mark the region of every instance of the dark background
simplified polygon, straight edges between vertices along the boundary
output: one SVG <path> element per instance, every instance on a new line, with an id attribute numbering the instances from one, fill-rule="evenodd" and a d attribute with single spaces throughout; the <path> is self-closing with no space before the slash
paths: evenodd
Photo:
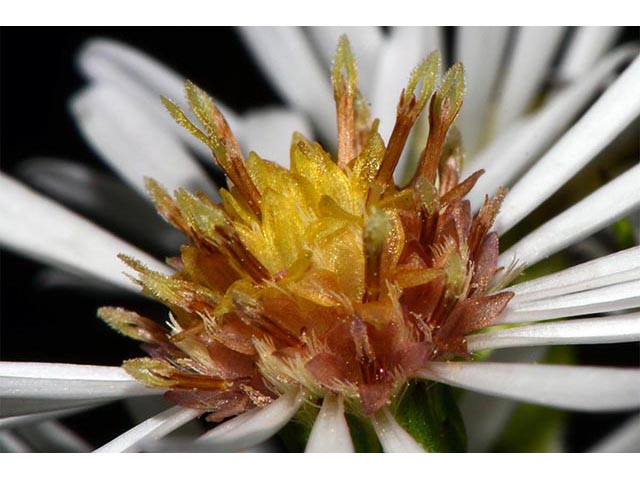
<path id="1" fill-rule="evenodd" d="M 89 37 L 109 37 L 133 45 L 173 67 L 239 112 L 251 107 L 277 103 L 279 99 L 263 79 L 233 29 L 221 28 L 160 29 L 148 28 L 3 28 L 0 32 L 0 127 L 0 158 L 2 171 L 14 175 L 19 162 L 30 157 L 47 156 L 72 160 L 108 172 L 97 157 L 81 138 L 67 109 L 67 99 L 85 83 L 74 66 L 74 54 Z M 160 316 L 162 310 L 146 301 L 124 296 L 80 294 L 75 290 L 45 288 L 37 281 L 42 265 L 3 250 L 0 254 L 0 356 L 1 360 L 64 362 L 119 366 L 123 359 L 139 356 L 140 352 L 135 343 L 116 334 L 95 317 L 96 308 L 106 304 L 117 304 Z M 92 413 L 81 414 L 64 421 L 95 445 L 106 442 L 132 425 L 121 404 L 117 403 Z M 573 414 L 570 421 L 569 444 L 572 450 L 581 450 L 622 421 L 627 415 L 595 415 Z M 640 362 L 637 344 L 632 345 L 579 347 L 578 353 L 581 363 L 589 364 L 637 366 Z M 626 39 L 638 34 L 627 30 Z M 114 226 L 99 220 L 106 228 Z"/>

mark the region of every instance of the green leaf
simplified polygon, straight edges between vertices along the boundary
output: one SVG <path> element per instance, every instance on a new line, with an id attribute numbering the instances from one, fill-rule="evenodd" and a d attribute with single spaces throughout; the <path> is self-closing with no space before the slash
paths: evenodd
<path id="1" fill-rule="evenodd" d="M 467 447 L 466 433 L 461 415 L 458 409 L 452 388 L 441 383 L 414 381 L 407 386 L 405 391 L 398 400 L 395 410 L 395 417 L 398 423 L 402 427 L 429 452 L 465 452 Z"/>

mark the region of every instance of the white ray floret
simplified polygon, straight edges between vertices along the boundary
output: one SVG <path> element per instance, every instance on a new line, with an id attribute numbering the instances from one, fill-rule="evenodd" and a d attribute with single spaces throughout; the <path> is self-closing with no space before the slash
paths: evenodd
<path id="1" fill-rule="evenodd" d="M 201 190 L 212 198 L 217 198 L 216 190 L 202 168 L 175 136 L 171 135 L 164 126 L 136 106 L 126 94 L 108 85 L 94 85 L 86 88 L 71 100 L 71 110 L 81 131 L 87 140 L 108 164 L 127 182 L 146 196 L 145 177 L 152 177 L 171 191 L 182 186 L 190 191 Z"/>
<path id="2" fill-rule="evenodd" d="M 40 413 L 34 413 L 12 416 L 8 416 L 4 418 L 0 418 L 0 430 L 18 427 L 18 426 L 41 422 L 47 420 L 60 418 L 82 412 L 100 405 L 101 404 L 91 404 L 88 406 L 76 407 L 57 410 L 47 411 Z M 4 416 L 4 401 L 0 399 L 0 411 Z"/>
<path id="3" fill-rule="evenodd" d="M 247 449 L 264 441 L 274 435 L 291 420 L 304 400 L 303 394 L 296 391 L 292 391 L 280 397 L 265 407 L 255 408 L 230 420 L 226 421 L 203 435 L 196 442 L 197 446 L 201 448 L 207 447 L 214 451 L 233 451 Z"/>
<path id="4" fill-rule="evenodd" d="M 0 431 L 0 453 L 27 453 L 33 451 L 31 447 L 21 438 L 18 435 L 11 431 L 5 430 L 7 431 Z"/>
<path id="5" fill-rule="evenodd" d="M 500 215 L 497 217 L 494 229 L 500 234 L 506 232 L 555 192 L 599 153 L 640 114 L 640 90 L 636 87 L 640 82 L 640 56 L 636 58 L 631 64 L 576 123 L 516 184 L 511 190 L 503 203 Z"/>
<path id="6" fill-rule="evenodd" d="M 143 240 L 147 244 L 159 245 L 173 251 L 179 246 L 182 239 L 180 234 L 167 225 L 147 201 L 117 178 L 76 162 L 46 157 L 28 159 L 20 163 L 16 174 L 33 186 L 63 203 L 100 220 L 104 220 L 135 240 Z"/>
<path id="7" fill-rule="evenodd" d="M 634 58 L 639 52 L 636 45 L 619 48 L 603 58 L 587 73 L 550 99 L 538 112 L 515 123 L 507 129 L 464 167 L 462 178 L 466 177 L 481 168 L 485 169 L 485 173 L 467 196 L 474 210 L 478 209 L 486 195 L 492 196 L 498 187 L 509 185 L 556 140 L 595 95 L 605 84 L 619 67 Z M 467 107 L 465 99 L 465 106 L 462 111 Z"/>
<path id="8" fill-rule="evenodd" d="M 557 73 L 558 77 L 564 81 L 571 81 L 578 78 L 585 73 L 596 63 L 597 59 L 607 51 L 615 42 L 621 32 L 622 28 L 617 26 L 583 26 L 577 28 L 572 37 Z"/>
<path id="9" fill-rule="evenodd" d="M 329 394 L 324 397 L 321 409 L 315 421 L 306 446 L 305 452 L 310 453 L 350 453 L 354 451 L 354 448 L 349 429 L 344 413 L 343 398 Z"/>
<path id="10" fill-rule="evenodd" d="M 529 301 L 519 302 L 516 297 L 507 306 L 503 313 L 493 321 L 493 325 L 546 320 L 550 319 L 616 311 L 640 307 L 640 280 L 636 280 L 586 291 Z"/>
<path id="11" fill-rule="evenodd" d="M 599 344 L 628 342 L 640 340 L 640 311 L 630 314 L 595 318 L 548 322 L 499 330 L 491 332 L 471 335 L 467 336 L 467 346 L 470 351 L 489 349 L 543 345 Z"/>
<path id="12" fill-rule="evenodd" d="M 591 448 L 589 452 L 596 453 L 636 453 L 640 452 L 640 415 L 635 415 L 625 422 L 622 425 Z"/>
<path id="13" fill-rule="evenodd" d="M 152 389 L 145 386 L 130 376 L 120 367 L 48 363 L 8 362 L 0 362 L 0 398 L 16 398 L 62 400 L 82 400 L 95 401 L 147 395 L 157 395 L 162 393 L 162 389 Z"/>
<path id="14" fill-rule="evenodd" d="M 385 453 L 425 453 L 425 449 L 398 424 L 389 410 L 385 406 L 370 418 L 374 429 Z"/>
<path id="15" fill-rule="evenodd" d="M 467 434 L 467 450 L 472 453 L 483 453 L 489 451 L 498 439 L 518 404 L 515 400 L 502 397 L 487 395 L 466 389 L 462 394 L 458 403 Z M 492 362 L 531 363 L 543 362 L 548 351 L 548 347 L 526 347 L 515 349 L 497 349 L 491 353 L 488 360 Z"/>
<path id="16" fill-rule="evenodd" d="M 334 138 L 336 121 L 333 109 L 333 97 L 325 70 L 314 55 L 310 43 L 299 28 L 293 27 L 240 27 L 239 31 L 265 74 L 284 100 L 294 108 L 306 114 L 316 124 L 323 136 L 329 139 Z"/>
<path id="17" fill-rule="evenodd" d="M 626 215 L 640 207 L 640 164 L 637 164 L 588 196 L 530 233 L 501 255 L 499 261 L 500 265 L 508 265 L 514 258 L 525 265 L 532 265 L 558 251 L 585 238 Z"/>
<path id="18" fill-rule="evenodd" d="M 137 425 L 123 434 L 96 450 L 96 453 L 107 453 L 130 452 L 140 451 L 143 446 L 144 442 L 152 442 L 160 439 L 203 413 L 203 411 L 186 408 L 179 406 L 175 406 L 156 415 Z"/>
<path id="19" fill-rule="evenodd" d="M 19 428 L 18 432 L 33 446 L 36 451 L 43 452 L 62 452 L 85 453 L 92 451 L 90 444 L 71 430 L 57 421 L 53 420 L 43 422 L 29 425 Z"/>
<path id="20" fill-rule="evenodd" d="M 134 48 L 116 41 L 104 39 L 95 39 L 88 42 L 79 53 L 77 60 L 79 68 L 88 79 L 100 85 L 108 85 L 126 93 L 134 106 L 164 125 L 173 136 L 180 138 L 193 149 L 207 158 L 210 154 L 208 148 L 175 123 L 158 100 L 161 95 L 170 98 L 183 107 L 187 106 L 184 97 L 184 85 L 186 78 L 162 64 L 150 56 Z M 216 100 L 216 104 L 222 112 L 236 135 L 241 134 L 241 121 L 236 114 Z"/>
<path id="21" fill-rule="evenodd" d="M 580 411 L 614 411 L 635 409 L 640 407 L 640 369 L 525 364 L 482 362 L 430 362 L 417 376 L 424 379 L 432 380 L 490 395 L 494 395 L 518 400 L 523 402 Z"/>
<path id="22" fill-rule="evenodd" d="M 291 137 L 293 132 L 299 132 L 308 138 L 312 138 L 312 128 L 304 116 L 292 111 L 273 108 L 268 108 L 252 111 L 243 118 L 242 136 L 237 139 L 243 147 L 247 156 L 250 151 L 254 151 L 262 158 L 274 161 L 288 169 L 289 166 Z"/>
<path id="23" fill-rule="evenodd" d="M 461 132 L 467 154 L 471 156 L 475 153 L 483 140 L 482 135 L 487 133 L 485 128 L 489 120 L 489 106 L 492 94 L 495 88 L 511 27 L 492 27 L 465 26 L 457 28 L 456 34 L 456 60 L 464 64 L 466 89 L 464 101 L 464 105 L 456 122 Z"/>
<path id="24" fill-rule="evenodd" d="M 580 264 L 555 273 L 517 284 L 507 289 L 515 294 L 514 302 L 520 303 L 598 288 L 640 279 L 640 245 Z"/>
<path id="25" fill-rule="evenodd" d="M 159 261 L 65 208 L 27 188 L 4 174 L 0 174 L 0 244 L 50 264 L 78 273 L 95 277 L 132 291 L 139 291 L 123 274 L 124 266 L 116 255 L 123 253 L 139 259 L 153 269 L 169 274 L 172 270 Z"/>
<path id="26" fill-rule="evenodd" d="M 515 119 L 525 112 L 544 80 L 562 38 L 567 27 L 541 27 L 525 26 L 518 29 L 512 54 L 506 66 L 507 73 L 504 82 L 500 88 L 496 116 L 496 130 L 501 131 Z"/>

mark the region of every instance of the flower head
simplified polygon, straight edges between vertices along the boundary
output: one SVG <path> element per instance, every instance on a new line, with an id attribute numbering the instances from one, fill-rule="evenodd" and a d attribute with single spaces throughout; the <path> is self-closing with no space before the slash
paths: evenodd
<path id="1" fill-rule="evenodd" d="M 554 29 L 521 28 L 494 110 L 488 106 L 507 29 L 459 29 L 456 43 L 470 72 L 467 86 L 461 64 L 453 66 L 440 82 L 438 59 L 434 53 L 417 66 L 403 90 L 389 87 L 409 49 L 422 49 L 427 29 L 394 29 L 387 35 L 376 29 L 351 30 L 381 48 L 372 83 L 372 56 L 364 54 L 361 80 L 346 39 L 339 42 L 330 83 L 321 81 L 309 42 L 297 29 L 242 29 L 242 34 L 288 103 L 311 118 L 328 151 L 300 134 L 293 135 L 289 166 L 272 142 L 284 125 L 301 118 L 295 113 L 233 115 L 190 82 L 185 86 L 188 108 L 180 107 L 179 80 L 145 56 L 113 43 L 94 42 L 83 53 L 81 64 L 94 83 L 72 101 L 82 132 L 134 187 L 143 190 L 143 174 L 153 173 L 145 185 L 162 216 L 186 235 L 189 243 L 164 264 L 2 175 L 0 179 L 0 240 L 7 245 L 53 263 L 157 298 L 171 309 L 166 324 L 117 307 L 105 307 L 98 312 L 112 327 L 139 341 L 150 356 L 125 362 L 124 368 L 0 362 L 1 427 L 66 415 L 108 400 L 163 393 L 177 405 L 146 420 L 103 447 L 103 451 L 160 447 L 144 443 L 164 436 L 198 416 L 224 422 L 177 448 L 245 449 L 275 434 L 290 435 L 293 417 L 303 428 L 296 437 L 308 451 L 333 450 L 435 451 L 464 449 L 464 429 L 448 384 L 481 393 L 552 407 L 590 411 L 637 409 L 640 383 L 638 369 L 531 364 L 531 358 L 510 355 L 511 364 L 485 360 L 488 349 L 628 341 L 640 339 L 638 246 L 503 289 L 518 271 L 514 260 L 531 266 L 639 208 L 639 166 L 634 166 L 532 232 L 525 229 L 502 244 L 514 244 L 499 256 L 498 236 L 510 230 L 612 141 L 640 113 L 637 86 L 640 64 L 637 59 L 609 86 L 611 74 L 638 54 L 635 46 L 617 48 L 580 75 L 562 70 L 571 81 L 530 115 L 521 116 L 538 88 L 564 30 Z M 212 154 L 229 181 L 219 200 L 200 166 L 168 131 L 167 116 L 148 88 L 178 100 L 164 104 L 183 129 L 181 140 L 196 152 Z M 466 394 L 461 404 L 471 441 L 503 411 Z M 559 137 L 605 83 L 606 91 L 564 135 Z M 263 140 L 270 161 L 240 149 Z M 331 31 L 312 29 L 308 32 L 320 51 Z M 133 269 L 133 284 L 122 278 L 115 252 Z M 460 137 L 452 123 L 457 120 L 473 159 L 464 161 Z M 584 58 L 578 36 L 567 52 Z M 494 126 L 505 131 L 481 150 Z M 506 197 L 499 185 L 509 185 L 528 168 Z M 602 30 L 579 30 L 599 40 Z M 332 84 L 337 116 L 329 107 Z M 373 102 L 368 106 L 357 81 Z M 465 86 L 469 97 L 460 109 Z"/>
<path id="2" fill-rule="evenodd" d="M 160 275 L 131 258 L 122 257 L 137 273 L 143 292 L 165 303 L 172 310 L 167 329 L 135 313 L 104 307 L 99 314 L 119 331 L 144 342 L 152 358 L 129 360 L 123 365 L 129 373 L 150 386 L 170 388 L 169 398 L 180 404 L 210 411 L 209 419 L 217 420 L 269 404 L 273 398 L 297 390 L 312 400 L 338 394 L 355 413 L 373 415 L 386 405 L 428 361 L 470 357 L 464 336 L 491 323 L 504 309 L 513 293 L 497 292 L 505 282 L 498 275 L 498 237 L 490 229 L 505 193 L 501 191 L 473 217 L 466 196 L 482 172 L 461 180 L 462 152 L 458 134 L 447 135 L 462 103 L 464 87 L 462 65 L 453 66 L 436 89 L 440 55 L 432 53 L 414 71 L 399 99 L 395 126 L 386 148 L 357 88 L 357 72 L 348 41 L 343 36 L 337 50 L 332 77 L 337 110 L 338 144 L 337 158 L 299 134 L 293 135 L 289 170 L 252 152 L 246 160 L 227 124 L 211 98 L 192 83 L 186 83 L 186 95 L 199 127 L 169 99 L 163 101 L 177 122 L 208 146 L 229 180 L 228 188 L 221 191 L 222 204 L 215 204 L 203 194 L 178 189 L 173 198 L 152 179 L 146 182 L 160 214 L 190 240 L 170 262 L 178 271 L 170 276 Z M 430 100 L 430 134 L 413 178 L 403 188 L 396 185 L 392 176 L 410 132 Z"/>

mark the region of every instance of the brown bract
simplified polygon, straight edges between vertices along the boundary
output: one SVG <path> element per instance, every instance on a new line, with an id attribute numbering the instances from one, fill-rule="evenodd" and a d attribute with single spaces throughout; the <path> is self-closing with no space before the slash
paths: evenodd
<path id="1" fill-rule="evenodd" d="M 164 100 L 174 118 L 208 146 L 230 182 L 221 192 L 222 204 L 216 204 L 201 194 L 179 190 L 172 196 L 151 179 L 147 186 L 160 214 L 190 240 L 170 262 L 178 272 L 168 277 L 152 271 L 134 260 L 125 257 L 144 293 L 164 303 L 171 310 L 166 327 L 135 313 L 115 308 L 102 308 L 99 315 L 120 332 L 143 342 L 150 357 L 126 361 L 124 368 L 147 385 L 168 389 L 167 398 L 177 403 L 210 412 L 209 419 L 217 421 L 266 404 L 291 389 L 302 389 L 313 399 L 331 392 L 344 396 L 351 411 L 370 415 L 391 401 L 407 379 L 431 361 L 469 357 L 464 335 L 490 324 L 503 310 L 513 294 L 499 293 L 498 238 L 490 229 L 505 193 L 501 191 L 473 217 L 466 196 L 482 173 L 459 179 L 463 158 L 459 136 L 449 130 L 461 106 L 464 87 L 462 66 L 454 66 L 436 90 L 440 59 L 435 52 L 416 68 L 400 98 L 395 126 L 386 147 L 357 88 L 357 72 L 347 40 L 341 39 L 332 76 L 338 116 L 338 152 L 336 160 L 320 146 L 294 133 L 289 170 L 252 153 L 246 159 L 222 116 L 209 97 L 191 82 L 187 84 L 187 98 L 201 127 L 197 127 L 173 102 Z M 412 181 L 401 188 L 394 183 L 393 175 L 415 123 L 429 102 L 429 136 Z"/>

